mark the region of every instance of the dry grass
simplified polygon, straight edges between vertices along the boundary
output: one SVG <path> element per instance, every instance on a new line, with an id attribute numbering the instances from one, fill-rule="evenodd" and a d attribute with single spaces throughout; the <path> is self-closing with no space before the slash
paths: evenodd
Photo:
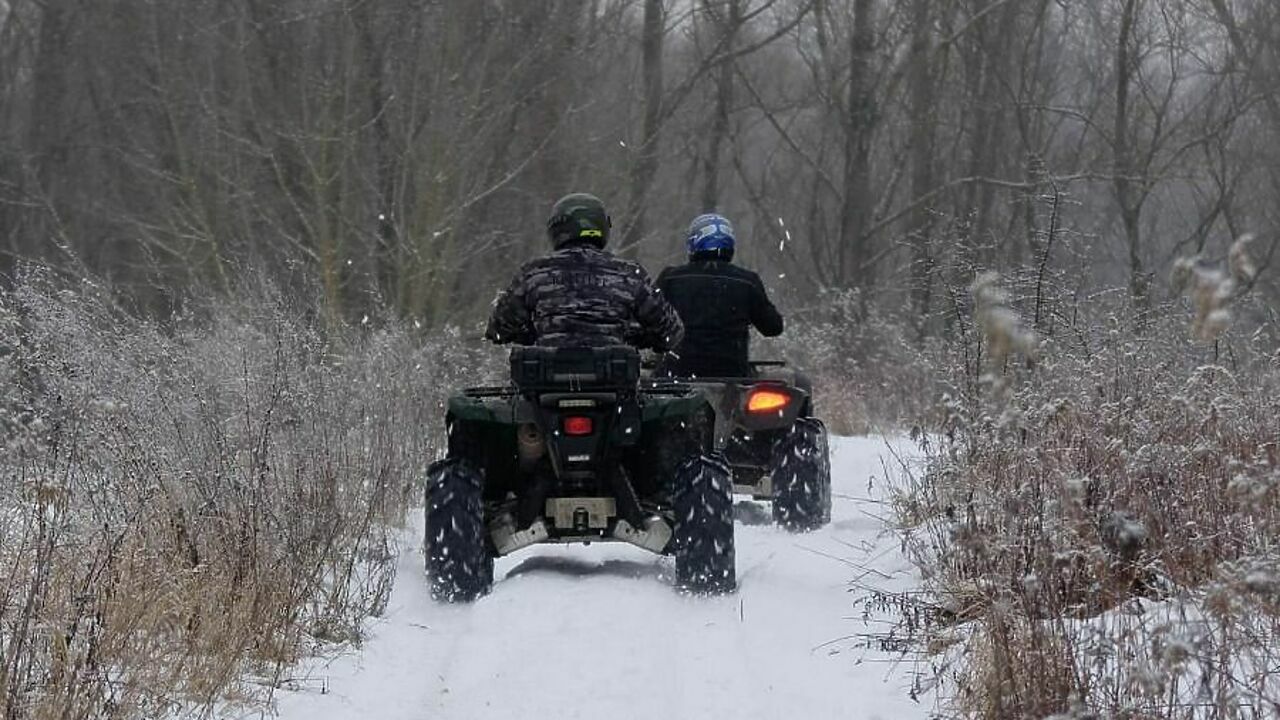
<path id="1" fill-rule="evenodd" d="M 262 702 L 294 661 L 322 642 L 358 641 L 362 618 L 381 612 L 394 576 L 395 535 L 423 468 L 435 455 L 431 433 L 439 423 L 440 401 L 460 369 L 484 364 L 452 336 L 421 343 L 407 327 L 323 331 L 308 315 L 265 293 L 237 305 L 206 304 L 198 316 L 163 326 L 120 312 L 102 292 L 31 276 L 1 296 L 0 454 L 0 718 L 151 717 L 199 712 L 221 702 Z"/>
<path id="2" fill-rule="evenodd" d="M 1039 361 L 1029 366 L 1018 353 L 987 357 L 979 369 L 955 368 L 946 419 L 925 442 L 930 464 L 899 505 L 906 538 L 933 598 L 932 624 L 917 637 L 936 650 L 936 674 L 947 710 L 960 717 L 1274 718 L 1280 710 L 1280 561 L 1275 543 L 1280 527 L 1280 365 L 1264 336 L 1219 337 L 1216 344 L 1193 341 L 1176 305 L 1140 333 L 1125 331 L 1123 322 L 1106 320 L 1049 339 L 1037 348 Z M 985 348 L 1002 348 L 999 323 L 982 334 Z"/>

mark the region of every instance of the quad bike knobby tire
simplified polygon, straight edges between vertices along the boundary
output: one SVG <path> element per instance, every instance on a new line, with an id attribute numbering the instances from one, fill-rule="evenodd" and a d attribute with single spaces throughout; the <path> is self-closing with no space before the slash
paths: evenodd
<path id="1" fill-rule="evenodd" d="M 791 432 L 780 439 L 775 447 L 772 468 L 773 493 L 772 513 L 775 523 L 792 532 L 814 531 L 830 522 L 832 505 L 830 467 L 827 433 L 821 421 L 814 418 L 803 417 L 797 420 Z"/>
<path id="2" fill-rule="evenodd" d="M 458 459 L 447 459 L 433 463 L 428 469 L 426 494 L 424 547 L 426 559 L 426 568 L 432 599 L 445 602 L 471 602 L 488 593 L 493 583 L 493 558 L 487 547 L 483 502 L 483 478 L 480 472 L 468 462 Z"/>
<path id="3" fill-rule="evenodd" d="M 699 454 L 687 460 L 678 467 L 674 479 L 673 507 L 675 524 L 673 537 L 677 584 L 680 589 L 696 594 L 719 594 L 731 592 L 736 588 L 733 505 L 733 484 L 730 470 L 722 460 Z"/>

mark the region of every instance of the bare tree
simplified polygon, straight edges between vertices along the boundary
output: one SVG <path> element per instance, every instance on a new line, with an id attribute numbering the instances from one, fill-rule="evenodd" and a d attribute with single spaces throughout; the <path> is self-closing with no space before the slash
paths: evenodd
<path id="1" fill-rule="evenodd" d="M 324 288 L 325 312 L 337 323 L 379 308 L 432 325 L 476 319 L 513 264 L 543 251 L 542 215 L 558 194 L 583 187 L 603 195 L 615 209 L 621 253 L 661 260 L 678 253 L 673 245 L 645 247 L 646 239 L 675 233 L 696 209 L 723 209 L 736 217 L 751 260 L 777 264 L 779 281 L 798 297 L 812 298 L 824 288 L 862 288 L 870 298 L 936 316 L 940 289 L 965 284 L 975 264 L 1011 271 L 1042 259 L 1050 194 L 1071 197 L 1054 218 L 1092 243 L 1073 247 L 1069 259 L 1091 284 L 1123 284 L 1139 307 L 1158 299 L 1162 262 L 1181 248 L 1213 249 L 1218 235 L 1269 226 L 1265 210 L 1280 194 L 1265 167 L 1280 120 L 1275 4 L 1252 0 L 1127 0 L 1060 3 L 1049 0 L 848 0 L 558 0 L 542 3 L 399 0 L 166 4 L 143 1 L 6 0 L 0 12 L 0 233 L 6 268 L 19 258 L 103 273 L 144 307 L 165 311 L 191 286 L 232 291 L 243 266 L 263 267 L 285 285 L 312 283 Z"/>
<path id="2" fill-rule="evenodd" d="M 711 125 L 706 153 L 703 164 L 703 187 L 701 197 L 701 209 L 705 212 L 711 212 L 719 208 L 720 194 L 720 173 L 722 148 L 728 137 L 731 112 L 734 94 L 735 60 L 731 58 L 721 63 L 716 72 L 715 100 L 711 112 Z M 736 39 L 742 20 L 742 0 L 726 0 L 716 3 L 711 0 L 702 0 L 705 13 L 711 18 L 720 38 L 718 45 L 731 55 L 736 51 Z"/>
<path id="3" fill-rule="evenodd" d="M 849 36 L 850 52 L 850 65 L 846 93 L 847 114 L 844 123 L 843 194 L 840 218 L 840 241 L 838 263 L 842 280 L 855 285 L 866 285 L 869 280 L 869 259 L 867 255 L 867 230 L 871 221 L 873 201 L 871 189 L 872 169 L 870 165 L 878 118 L 872 78 L 873 70 L 875 8 L 871 0 L 853 0 L 852 28 Z"/>
<path id="4" fill-rule="evenodd" d="M 666 15 L 662 0 L 644 0 L 642 40 L 643 114 L 640 144 L 631 170 L 629 222 L 623 237 L 622 247 L 629 256 L 635 257 L 646 231 L 646 214 L 650 191 L 658 169 L 660 132 L 662 123 L 664 88 L 663 77 L 663 53 Z"/>

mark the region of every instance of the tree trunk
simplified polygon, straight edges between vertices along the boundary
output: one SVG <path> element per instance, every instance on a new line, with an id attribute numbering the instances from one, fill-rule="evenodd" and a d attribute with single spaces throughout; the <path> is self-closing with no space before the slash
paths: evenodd
<path id="1" fill-rule="evenodd" d="M 387 88 L 385 46 L 375 34 L 373 5 L 364 5 L 352 14 L 359 33 L 361 53 L 360 66 L 364 69 L 368 104 L 367 113 L 372 117 L 375 207 L 377 213 L 374 236 L 372 267 L 375 288 L 383 299 L 395 301 L 396 274 L 401 268 L 400 210 L 397 206 L 397 162 L 387 109 L 393 98 Z"/>
<path id="2" fill-rule="evenodd" d="M 1113 183 L 1124 230 L 1129 262 L 1129 292 L 1137 311 L 1140 326 L 1149 306 L 1149 280 L 1142 261 L 1141 215 L 1143 194 L 1134 159 L 1133 136 L 1129 113 L 1131 85 L 1136 68 L 1134 47 L 1134 26 L 1136 22 L 1139 0 L 1125 0 L 1122 10 L 1115 60 L 1116 86 L 1116 104 L 1113 136 L 1114 178 Z"/>
<path id="3" fill-rule="evenodd" d="M 914 0 L 912 7 L 911 44 L 908 72 L 910 115 L 909 145 L 911 156 L 911 198 L 923 198 L 935 189 L 934 143 L 936 116 L 934 109 L 934 82 L 931 65 L 932 47 L 930 32 L 930 7 L 933 0 Z M 925 318 L 929 313 L 931 301 L 931 276 L 930 237 L 933 227 L 933 211 L 930 204 L 921 204 L 909 217 L 908 235 L 911 249 L 911 295 L 913 314 L 918 320 L 917 332 L 923 336 L 925 330 Z"/>
<path id="4" fill-rule="evenodd" d="M 658 169 L 658 154 L 663 94 L 663 51 L 665 15 L 662 0 L 645 0 L 642 39 L 642 68 L 644 88 L 644 107 L 642 141 L 631 169 L 629 213 L 630 223 L 626 229 L 620 248 L 623 256 L 638 258 L 640 245 L 647 231 L 645 214 L 649 193 Z"/>
<path id="5" fill-rule="evenodd" d="M 980 61 L 976 64 L 979 74 L 972 142 L 968 175 L 977 178 L 990 178 L 996 175 L 1006 113 L 1000 108 L 1000 90 L 1017 16 L 1018 4 L 1010 1 L 1000 11 L 999 19 L 994 29 L 988 17 L 982 19 L 978 37 Z M 994 257 L 994 243 L 991 237 L 992 216 L 996 187 L 984 181 L 970 184 L 966 210 L 972 213 L 973 219 L 967 239 L 971 258 L 984 265 L 990 265 Z"/>
<path id="6" fill-rule="evenodd" d="M 871 170 L 870 165 L 871 147 L 877 120 L 877 112 L 872 85 L 873 54 L 874 50 L 873 15 L 874 7 L 871 0 L 853 0 L 853 26 L 851 34 L 851 66 L 848 84 L 847 113 L 845 120 L 844 183 L 840 228 L 840 248 L 838 254 L 841 281 L 849 285 L 863 287 L 870 284 L 870 269 L 867 265 L 866 231 L 870 223 L 873 200 L 870 187 Z"/>
<path id="7" fill-rule="evenodd" d="M 718 67 L 716 100 L 713 111 L 708 151 L 704 159 L 704 184 L 701 197 L 701 212 L 715 212 L 719 206 L 720 180 L 719 172 L 722 147 L 729 133 L 731 105 L 733 101 L 735 62 L 729 59 Z M 742 15 L 741 0 L 725 0 L 716 19 L 722 35 L 724 52 L 731 53 L 736 49 L 736 39 Z M 716 12 L 708 0 L 704 0 L 704 6 L 709 14 Z"/>
<path id="8" fill-rule="evenodd" d="M 33 152 L 35 165 L 36 193 L 43 201 L 52 205 L 56 202 L 66 156 L 65 119 L 68 114 L 66 106 L 68 64 L 72 10 L 70 0 L 50 0 L 42 5 L 33 78 L 34 89 L 30 115 L 27 126 L 29 146 Z"/>

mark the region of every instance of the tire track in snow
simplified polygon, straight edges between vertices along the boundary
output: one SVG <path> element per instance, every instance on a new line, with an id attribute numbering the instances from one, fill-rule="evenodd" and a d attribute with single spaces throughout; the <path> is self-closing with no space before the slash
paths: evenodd
<path id="1" fill-rule="evenodd" d="M 422 565 L 420 513 L 414 513 L 387 616 L 370 624 L 370 638 L 360 650 L 329 662 L 311 661 L 309 673 L 323 677 L 330 693 L 278 691 L 278 715 L 287 720 L 357 718 L 468 720 L 514 714 L 564 718 L 804 718 L 926 718 L 929 709 L 908 700 L 910 666 L 886 664 L 892 655 L 859 649 L 837 639 L 869 630 L 859 619 L 850 582 L 865 573 L 857 567 L 868 564 L 872 572 L 859 581 L 887 590 L 907 589 L 917 582 L 876 515 L 885 511 L 876 498 L 864 499 L 869 478 L 875 478 L 875 492 L 883 492 L 882 439 L 833 437 L 833 490 L 837 495 L 830 527 L 796 536 L 767 525 L 737 523 L 736 542 L 740 587 L 736 594 L 717 598 L 687 598 L 673 592 L 671 563 L 626 545 L 540 546 L 497 561 L 495 591 L 471 606 L 445 606 L 430 601 Z"/>

